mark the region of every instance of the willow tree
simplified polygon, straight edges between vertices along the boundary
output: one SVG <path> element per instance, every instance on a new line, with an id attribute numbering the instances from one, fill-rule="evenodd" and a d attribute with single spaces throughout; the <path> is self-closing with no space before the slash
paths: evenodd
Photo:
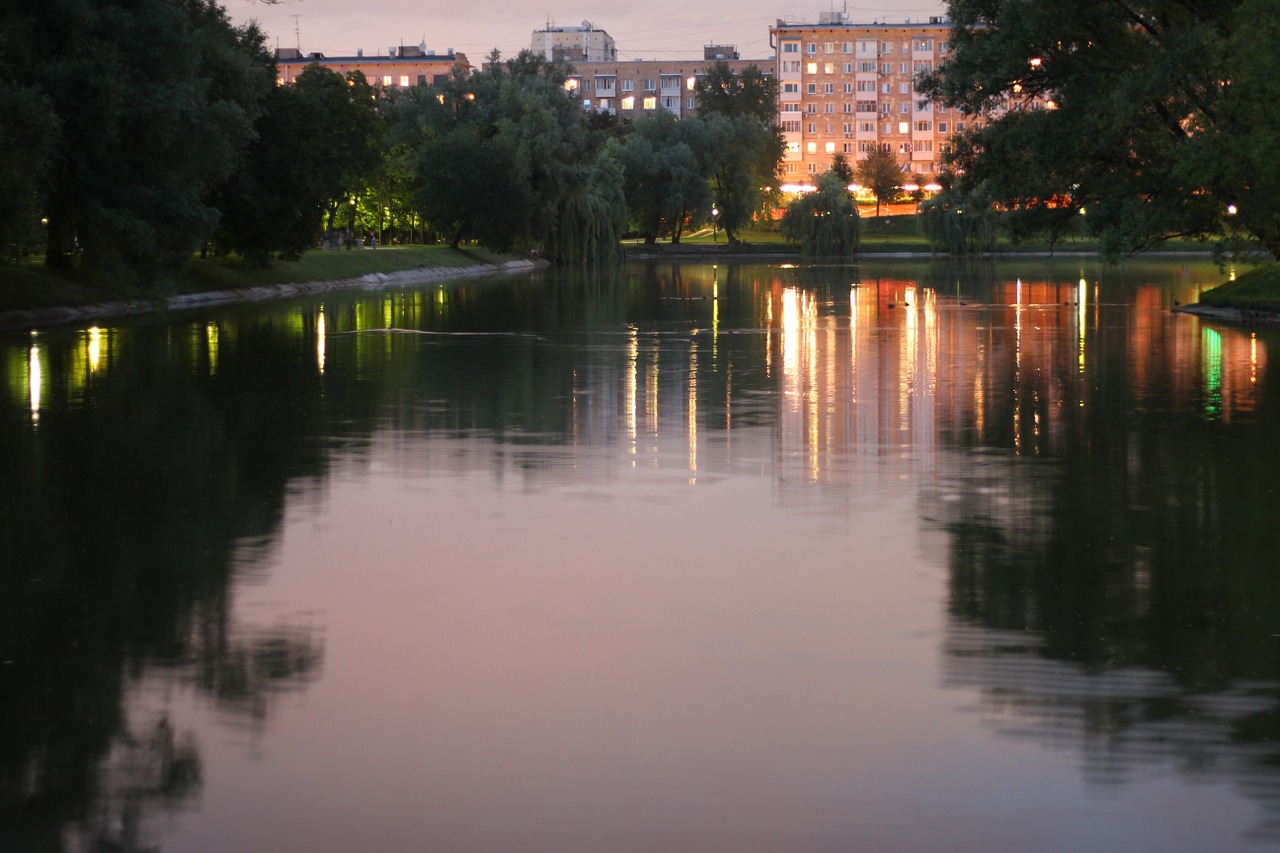
<path id="1" fill-rule="evenodd" d="M 797 199 L 786 209 L 781 222 L 782 233 L 788 239 L 799 243 L 804 254 L 826 257 L 848 257 L 857 251 L 860 239 L 860 222 L 856 206 L 847 187 L 847 183 L 837 171 L 831 170 L 818 177 L 816 190 Z"/>

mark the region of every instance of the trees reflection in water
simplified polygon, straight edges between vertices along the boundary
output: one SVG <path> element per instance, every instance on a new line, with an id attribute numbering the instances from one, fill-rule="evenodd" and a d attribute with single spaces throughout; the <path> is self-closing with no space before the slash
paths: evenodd
<path id="1" fill-rule="evenodd" d="M 0 850 L 144 849 L 146 812 L 192 803 L 201 783 L 199 747 L 178 718 L 129 710 L 129 691 L 149 677 L 189 686 L 232 714 L 263 726 L 280 691 L 304 689 L 322 670 L 322 632 L 305 617 L 251 625 L 232 617 L 236 583 L 273 548 L 290 494 L 322 490 L 339 449 L 350 466 L 377 433 L 424 437 L 480 431 L 493 436 L 494 459 L 433 459 L 432 464 L 521 471 L 534 487 L 558 477 L 618 477 L 614 465 L 563 465 L 598 449 L 629 464 L 685 465 L 695 477 L 744 469 L 775 478 L 779 500 L 841 506 L 910 482 L 926 529 L 946 531 L 950 616 L 943 647 L 947 682 L 979 692 L 998 729 L 1077 749 L 1089 778 L 1108 784 L 1154 764 L 1233 778 L 1271 809 L 1280 809 L 1279 752 L 1280 581 L 1270 567 L 1280 529 L 1270 522 L 1280 458 L 1273 446 L 1280 389 L 1264 361 L 1273 337 L 1224 330 L 1218 343 L 1161 311 L 1194 284 L 1154 285 L 1087 272 L 1027 281 L 989 269 L 650 265 L 559 280 L 347 295 L 227 311 L 199 320 L 98 330 L 61 330 L 0 345 L 0 696 Z M 387 328 L 440 333 L 392 336 Z"/>

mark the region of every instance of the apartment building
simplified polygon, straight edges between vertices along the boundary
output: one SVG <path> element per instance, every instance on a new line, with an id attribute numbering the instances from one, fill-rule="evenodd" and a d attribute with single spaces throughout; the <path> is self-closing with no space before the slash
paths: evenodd
<path id="1" fill-rule="evenodd" d="M 844 12 L 824 12 L 816 24 L 781 21 L 770 29 L 770 44 L 775 48 L 776 74 L 779 84 L 779 121 L 786 143 L 782 177 L 800 180 L 826 171 L 837 153 L 852 161 L 867 158 L 876 147 L 886 147 L 896 155 L 904 171 L 927 176 L 937 173 L 946 141 L 976 120 L 923 99 L 915 88 L 915 76 L 932 68 L 947 55 L 951 28 L 946 18 L 934 17 L 920 23 L 852 23 Z"/>
<path id="2" fill-rule="evenodd" d="M 367 55 L 360 49 L 355 57 L 329 57 L 317 52 L 304 54 L 295 48 L 276 49 L 276 59 L 279 85 L 291 84 L 305 68 L 314 63 L 345 77 L 350 71 L 360 71 L 374 89 L 407 88 L 418 85 L 436 85 L 447 79 L 455 68 L 469 74 L 472 68 L 465 55 L 451 50 L 438 54 L 422 44 L 415 46 L 391 46 L 386 55 Z"/>
<path id="3" fill-rule="evenodd" d="M 707 68 L 722 60 L 737 74 L 755 64 L 765 74 L 773 74 L 773 60 L 741 60 L 734 45 L 707 45 L 702 59 L 666 60 L 636 60 L 617 62 L 574 62 L 572 73 L 565 86 L 580 95 L 584 109 L 591 110 L 632 118 L 660 109 L 673 113 L 678 117 L 696 114 L 695 82 L 706 73 Z"/>
<path id="4" fill-rule="evenodd" d="M 530 49 L 535 53 L 541 54 L 548 60 L 561 59 L 571 62 L 612 62 L 617 60 L 617 52 L 614 39 L 605 31 L 584 20 L 579 27 L 556 27 L 549 23 L 545 29 L 533 31 Z"/>

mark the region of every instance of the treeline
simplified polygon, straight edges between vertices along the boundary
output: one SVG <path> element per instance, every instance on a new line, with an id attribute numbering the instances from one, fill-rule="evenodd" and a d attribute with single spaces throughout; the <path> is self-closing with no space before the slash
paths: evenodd
<path id="1" fill-rule="evenodd" d="M 0 246 L 8 259 L 42 251 L 49 266 L 75 265 L 122 282 L 151 287 L 180 272 L 197 252 L 239 255 L 259 263 L 292 258 L 323 240 L 351 245 L 352 239 L 469 241 L 500 250 L 533 250 L 559 262 L 609 258 L 628 229 L 653 240 L 716 220 L 732 242 L 764 203 L 783 149 L 774 121 L 775 82 L 753 68 L 739 75 L 720 63 L 696 83 L 699 117 L 678 122 L 662 111 L 631 122 L 585 110 L 564 85 L 571 67 L 526 52 L 504 61 L 495 52 L 478 74 L 457 73 L 442 85 L 379 93 L 358 73 L 342 77 L 318 66 L 309 67 L 289 86 L 277 86 L 275 64 L 257 25 L 235 26 L 214 0 L 8 0 L 0 10 L 0 188 Z"/>

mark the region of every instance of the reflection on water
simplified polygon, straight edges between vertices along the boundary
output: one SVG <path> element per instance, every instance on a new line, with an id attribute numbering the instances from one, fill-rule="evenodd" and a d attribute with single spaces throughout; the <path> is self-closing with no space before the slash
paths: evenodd
<path id="1" fill-rule="evenodd" d="M 325 297 L 110 328 L 58 329 L 0 339 L 0 692 L 14 700 L 0 710 L 0 849 L 43 849 L 263 849 L 265 839 L 227 828 L 259 812 L 245 791 L 270 778 L 277 848 L 352 849 L 289 809 L 340 813 L 372 848 L 815 847 L 930 848 L 961 830 L 972 849 L 992 849 L 1053 826 L 1064 850 L 1092 830 L 1141 848 L 1176 830 L 1246 843 L 1279 835 L 1280 583 L 1273 572 L 1278 380 L 1266 368 L 1273 332 L 1209 327 L 1167 311 L 1217 278 L 1213 270 L 1161 263 L 1113 269 L 1030 260 L 1014 267 L 889 264 L 835 267 L 657 265 L 621 271 Z M 1213 801 L 1217 817 L 1192 830 L 1150 817 L 1154 784 L 1178 802 Z M 1006 830 L 985 821 L 1002 786 L 1042 792 Z M 216 733 L 245 726 L 270 757 L 254 771 L 241 742 Z M 979 761 L 1001 768 L 983 802 L 971 782 Z M 433 806 L 387 811 L 410 790 L 428 793 Z M 1101 789 L 1123 804 L 1100 818 L 1087 803 Z M 322 785 L 327 761 L 342 763 L 342 779 Z M 177 808 L 187 813 L 165 824 L 145 818 Z"/>

